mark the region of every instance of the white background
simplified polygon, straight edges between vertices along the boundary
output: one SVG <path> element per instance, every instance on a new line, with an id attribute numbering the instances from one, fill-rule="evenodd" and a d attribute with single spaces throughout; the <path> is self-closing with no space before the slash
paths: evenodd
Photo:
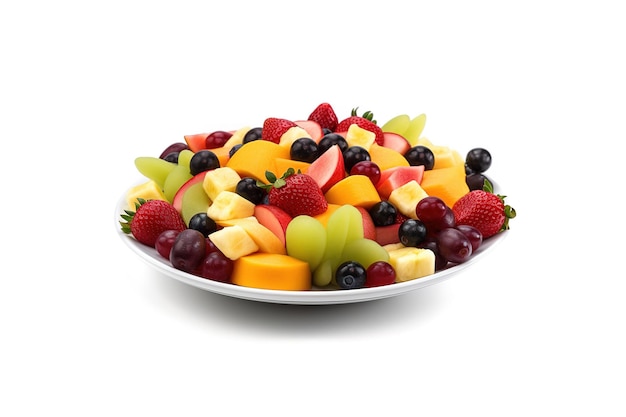
<path id="1" fill-rule="evenodd" d="M 2 138 L 2 277 L 0 281 L 0 414 L 8 416 L 267 415 L 373 415 L 484 416 L 625 415 L 625 378 L 624 303 L 623 148 L 626 81 L 624 12 L 613 1 L 433 2 L 384 1 L 248 2 L 214 2 L 80 2 L 6 1 L 0 8 L 0 134 Z M 398 114 L 428 114 L 425 137 L 464 152 L 475 146 L 487 147 L 495 158 L 490 172 L 517 211 L 509 236 L 487 257 L 451 280 L 401 296 L 376 302 L 333 306 L 286 306 L 237 300 L 192 288 L 151 270 L 123 245 L 115 230 L 115 204 L 128 186 L 139 178 L 132 162 L 137 155 L 156 155 L 185 134 L 258 125 L 267 117 L 304 118 L 320 102 L 328 100 L 342 117 L 354 106 L 373 111 L 381 123 Z"/>

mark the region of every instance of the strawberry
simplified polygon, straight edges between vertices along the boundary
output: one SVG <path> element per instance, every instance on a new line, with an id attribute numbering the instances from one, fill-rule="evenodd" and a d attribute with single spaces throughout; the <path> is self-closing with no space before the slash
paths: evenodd
<path id="1" fill-rule="evenodd" d="M 307 119 L 318 123 L 322 129 L 327 129 L 334 132 L 338 124 L 338 119 L 336 114 L 333 108 L 329 103 L 322 103 L 317 106 Z"/>
<path id="2" fill-rule="evenodd" d="M 370 131 L 376 134 L 375 142 L 382 146 L 384 142 L 384 135 L 382 130 L 373 119 L 373 113 L 367 110 L 362 116 L 358 116 L 357 113 L 358 107 L 351 111 L 351 116 L 339 122 L 335 130 L 337 132 L 347 132 L 351 124 L 356 124 L 363 129 Z"/>
<path id="3" fill-rule="evenodd" d="M 299 172 L 297 174 L 293 168 L 289 168 L 282 177 L 278 178 L 271 172 L 266 172 L 266 177 L 270 183 L 269 185 L 259 185 L 269 190 L 269 203 L 279 207 L 293 217 L 300 215 L 305 215 L 314 216 L 322 213 L 326 211 L 328 207 L 328 203 L 320 187 L 312 177 L 306 174 Z"/>
<path id="4" fill-rule="evenodd" d="M 158 237 L 163 231 L 170 230 L 181 231 L 187 229 L 185 222 L 173 205 L 166 201 L 160 200 L 149 200 L 139 199 L 135 205 L 135 211 L 127 210 L 121 216 L 124 221 L 119 221 L 123 232 L 134 236 L 136 240 L 148 246 L 155 247 L 155 243 Z"/>
<path id="5" fill-rule="evenodd" d="M 516 214 L 514 209 L 504 203 L 505 196 L 497 195 L 493 193 L 493 188 L 490 182 L 486 180 L 484 186 L 484 190 L 473 190 L 461 197 L 452 207 L 457 225 L 469 225 L 478 229 L 482 234 L 484 239 L 490 237 L 503 230 L 509 230 L 509 219 L 514 218 Z"/>
<path id="6" fill-rule="evenodd" d="M 298 126 L 294 122 L 286 119 L 276 118 L 268 118 L 263 122 L 262 133 L 262 139 L 270 141 L 275 143 L 279 143 L 282 135 L 288 130 L 293 127 Z"/>

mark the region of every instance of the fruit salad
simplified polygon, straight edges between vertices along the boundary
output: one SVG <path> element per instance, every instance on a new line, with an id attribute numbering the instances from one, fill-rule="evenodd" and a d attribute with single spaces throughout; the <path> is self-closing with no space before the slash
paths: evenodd
<path id="1" fill-rule="evenodd" d="M 134 165 L 146 180 L 126 191 L 127 206 L 120 218 L 121 230 L 142 244 L 153 248 L 176 269 L 207 279 L 235 285 L 272 290 L 306 291 L 313 290 L 347 290 L 388 285 L 422 278 L 466 261 L 477 252 L 485 240 L 509 228 L 509 220 L 515 217 L 515 210 L 506 204 L 503 197 L 494 193 L 491 181 L 485 174 L 491 164 L 491 154 L 484 148 L 473 148 L 464 155 L 449 147 L 435 144 L 421 135 L 427 119 L 423 113 L 413 118 L 401 114 L 379 126 L 370 110 L 359 115 L 357 107 L 340 119 L 330 103 L 321 103 L 306 117 L 291 119 L 268 116 L 261 126 L 186 135 L 183 140 L 167 146 L 159 156 L 139 156 Z"/>

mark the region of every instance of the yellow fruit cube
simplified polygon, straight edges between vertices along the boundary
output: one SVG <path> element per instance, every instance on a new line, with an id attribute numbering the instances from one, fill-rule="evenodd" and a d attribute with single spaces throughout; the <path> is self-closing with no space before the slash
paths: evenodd
<path id="1" fill-rule="evenodd" d="M 396 282 L 403 282 L 419 278 L 433 274 L 435 271 L 435 255 L 431 250 L 412 247 L 405 247 L 389 251 L 389 263 L 393 266 L 396 273 Z"/>
<path id="2" fill-rule="evenodd" d="M 294 141 L 301 138 L 310 138 L 310 134 L 303 128 L 298 126 L 295 126 L 288 129 L 281 137 L 279 141 L 279 145 L 290 149 Z"/>
<path id="3" fill-rule="evenodd" d="M 211 233 L 211 240 L 220 251 L 227 257 L 232 260 L 236 260 L 243 256 L 257 252 L 259 248 L 249 234 L 240 225 L 232 225 Z"/>
<path id="4" fill-rule="evenodd" d="M 376 135 L 375 133 L 362 128 L 355 124 L 351 124 L 349 128 L 346 135 L 345 139 L 349 146 L 359 146 L 369 151 L 370 147 L 375 141 Z"/>
<path id="5" fill-rule="evenodd" d="M 249 217 L 254 215 L 254 204 L 248 200 L 236 193 L 231 191 L 221 191 L 216 197 L 208 208 L 207 211 L 207 215 L 216 222 L 226 220 Z"/>
<path id="6" fill-rule="evenodd" d="M 420 200 L 428 196 L 428 193 L 414 180 L 412 180 L 392 191 L 389 196 L 389 200 L 397 209 L 403 215 L 413 219 L 417 219 L 416 211 L 416 207 Z"/>
<path id="7" fill-rule="evenodd" d="M 233 168 L 227 167 L 220 167 L 206 172 L 203 182 L 203 187 L 208 196 L 213 201 L 221 191 L 235 191 L 237 184 L 241 179 L 238 173 Z"/>
<path id="8" fill-rule="evenodd" d="M 146 200 L 162 200 L 167 201 L 167 200 L 163 192 L 160 188 L 155 181 L 151 180 L 144 183 L 135 186 L 128 190 L 126 195 L 126 199 L 128 208 L 134 209 L 136 203 L 138 198 Z"/>

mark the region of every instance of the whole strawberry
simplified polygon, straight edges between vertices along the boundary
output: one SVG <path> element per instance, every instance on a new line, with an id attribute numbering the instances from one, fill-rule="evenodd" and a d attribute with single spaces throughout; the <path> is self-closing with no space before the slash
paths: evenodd
<path id="1" fill-rule="evenodd" d="M 497 195 L 493 193 L 493 188 L 489 181 L 485 181 L 484 189 L 471 191 L 459 199 L 452 207 L 457 225 L 468 225 L 476 227 L 482 234 L 484 239 L 490 237 L 503 230 L 509 229 L 509 219 L 514 218 L 516 214 L 514 209 L 504 203 L 505 196 Z"/>
<path id="2" fill-rule="evenodd" d="M 338 124 L 338 119 L 334 110 L 329 103 L 322 103 L 317 106 L 307 119 L 318 123 L 322 129 L 327 129 L 334 132 Z"/>
<path id="3" fill-rule="evenodd" d="M 134 236 L 136 240 L 148 246 L 155 247 L 155 243 L 158 237 L 163 231 L 170 230 L 181 231 L 187 229 L 185 222 L 173 205 L 166 201 L 160 200 L 149 200 L 139 199 L 135 204 L 135 211 L 127 210 L 121 216 L 124 221 L 120 221 L 121 228 L 123 232 Z"/>
<path id="4" fill-rule="evenodd" d="M 271 184 L 263 186 L 269 190 L 268 200 L 270 204 L 275 205 L 282 209 L 293 217 L 300 215 L 305 215 L 314 216 L 322 213 L 326 211 L 328 207 L 328 203 L 321 189 L 314 179 L 310 176 L 299 172 L 296 174 L 294 168 L 289 168 L 282 177 L 278 178 L 271 172 L 266 172 L 266 177 Z"/>
<path id="5" fill-rule="evenodd" d="M 288 130 L 293 127 L 297 126 L 295 122 L 286 119 L 276 118 L 266 118 L 263 124 L 262 131 L 262 139 L 270 141 L 275 143 L 279 143 L 282 135 Z"/>
<path id="6" fill-rule="evenodd" d="M 376 134 L 375 141 L 377 144 L 382 146 L 384 142 L 384 135 L 382 130 L 373 119 L 373 113 L 367 110 L 362 116 L 358 116 L 357 113 L 358 108 L 356 108 L 351 111 L 351 116 L 339 122 L 335 130 L 337 132 L 347 132 L 349 128 L 352 124 L 356 124 L 363 129 L 365 129 Z"/>

